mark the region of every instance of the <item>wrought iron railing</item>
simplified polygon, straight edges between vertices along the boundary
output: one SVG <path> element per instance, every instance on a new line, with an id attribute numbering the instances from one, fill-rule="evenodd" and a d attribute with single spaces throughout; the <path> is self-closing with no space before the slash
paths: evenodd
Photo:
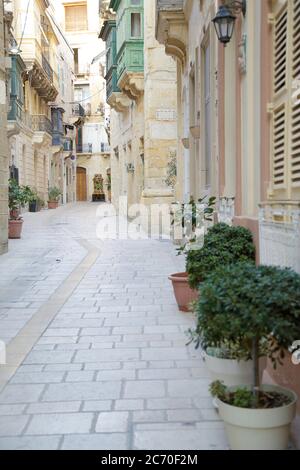
<path id="1" fill-rule="evenodd" d="M 42 65 L 45 72 L 50 81 L 53 82 L 53 75 L 54 73 L 52 68 L 49 63 L 44 54 L 42 54 Z"/>
<path id="2" fill-rule="evenodd" d="M 93 153 L 93 145 L 92 143 L 84 144 L 78 143 L 76 146 L 77 153 Z"/>
<path id="3" fill-rule="evenodd" d="M 78 103 L 76 103 L 72 105 L 72 115 L 75 116 L 84 117 L 85 115 L 85 111 L 82 105 Z"/>
<path id="4" fill-rule="evenodd" d="M 32 118 L 32 130 L 40 132 L 46 132 L 50 135 L 52 135 L 52 124 L 50 120 L 44 115 L 33 115 Z"/>
<path id="5" fill-rule="evenodd" d="M 110 152 L 110 145 L 107 143 L 105 143 L 101 142 L 101 151 L 102 153 L 106 153 Z"/>
<path id="6" fill-rule="evenodd" d="M 71 152 L 73 149 L 73 140 L 69 139 L 71 140 L 65 140 L 64 144 L 63 148 L 64 146 L 64 151 L 69 152 Z"/>

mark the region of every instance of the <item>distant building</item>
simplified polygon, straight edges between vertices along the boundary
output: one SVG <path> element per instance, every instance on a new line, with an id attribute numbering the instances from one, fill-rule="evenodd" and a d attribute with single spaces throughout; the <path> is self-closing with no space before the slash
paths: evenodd
<path id="1" fill-rule="evenodd" d="M 83 125 L 77 128 L 76 144 L 77 158 L 77 201 L 92 200 L 94 189 L 93 181 L 95 176 L 101 174 L 104 179 L 104 187 L 107 199 L 109 198 L 108 189 L 108 173 L 110 169 L 110 150 L 106 128 L 105 83 L 104 77 L 105 57 L 104 49 L 99 48 L 99 6 L 97 1 L 91 0 L 76 2 L 70 0 L 61 2 L 61 7 L 57 9 L 57 15 L 66 37 L 74 52 L 75 73 L 74 86 L 74 107 L 83 119 Z"/>
<path id="2" fill-rule="evenodd" d="M 72 108 L 70 103 L 73 99 L 73 53 L 55 19 L 55 9 L 51 1 L 32 0 L 27 10 L 27 3 L 21 0 L 16 0 L 6 5 L 6 10 L 12 13 L 12 25 L 9 52 L 11 60 L 10 99 L 8 115 L 8 133 L 10 153 L 10 173 L 20 184 L 29 185 L 43 201 L 47 202 L 49 186 L 58 186 L 62 192 L 61 203 L 75 201 L 76 165 L 76 151 L 74 147 L 75 135 L 75 128 L 72 121 Z"/>

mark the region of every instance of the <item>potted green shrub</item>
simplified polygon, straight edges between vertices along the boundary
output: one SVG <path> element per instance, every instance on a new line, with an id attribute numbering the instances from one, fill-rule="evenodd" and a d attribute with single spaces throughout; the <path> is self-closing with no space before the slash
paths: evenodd
<path id="1" fill-rule="evenodd" d="M 20 209 L 32 200 L 33 194 L 32 190 L 27 186 L 20 186 L 16 180 L 12 179 L 9 182 L 9 239 L 20 239 L 22 230 L 23 223 L 23 219 L 20 215 Z"/>
<path id="2" fill-rule="evenodd" d="M 37 198 L 37 210 L 40 211 L 45 207 L 45 203 L 44 199 L 39 196 Z"/>
<path id="3" fill-rule="evenodd" d="M 198 289 L 200 284 L 218 267 L 245 261 L 255 263 L 255 247 L 252 234 L 248 229 L 238 226 L 230 226 L 224 223 L 219 223 L 208 229 L 203 246 L 200 250 L 192 250 L 188 252 L 187 259 L 187 269 L 190 287 L 194 289 Z"/>
<path id="4" fill-rule="evenodd" d="M 55 209 L 58 207 L 59 199 L 62 193 L 60 189 L 56 187 L 53 187 L 49 189 L 48 196 L 48 209 Z"/>
<path id="5" fill-rule="evenodd" d="M 199 339 L 201 345 L 205 348 L 212 344 L 222 346 L 225 342 L 243 344 L 252 360 L 252 385 L 229 387 L 219 381 L 212 384 L 211 393 L 216 397 L 220 415 L 224 421 L 231 449 L 238 450 L 244 449 L 259 450 L 279 450 L 286 449 L 288 445 L 290 425 L 295 415 L 297 398 L 294 392 L 275 386 L 261 385 L 259 370 L 260 345 L 263 344 L 266 356 L 272 361 L 275 367 L 282 362 L 289 347 L 300 335 L 300 276 L 291 270 L 274 267 L 258 266 L 247 263 L 239 263 L 220 268 L 210 275 L 202 286 L 197 312 Z"/>
<path id="6" fill-rule="evenodd" d="M 175 227 L 176 223 L 183 230 L 184 242 L 177 250 L 179 255 L 184 254 L 186 257 L 191 250 L 198 250 L 202 247 L 206 226 L 212 219 L 216 198 L 212 197 L 206 201 L 206 198 L 200 199 L 196 202 L 192 197 L 189 204 L 178 204 L 173 205 L 174 209 L 172 211 L 173 219 L 172 223 Z M 172 283 L 176 300 L 180 311 L 187 312 L 191 310 L 191 306 L 198 297 L 198 291 L 190 287 L 188 280 L 188 272 L 172 274 L 169 278 Z"/>
<path id="7" fill-rule="evenodd" d="M 205 237 L 204 244 L 201 250 L 189 251 L 187 258 L 187 266 L 188 278 L 191 288 L 196 289 L 206 280 L 208 276 L 221 266 L 229 265 L 241 262 L 255 263 L 255 247 L 252 234 L 249 230 L 239 226 L 230 226 L 224 223 L 219 223 L 210 228 Z M 252 368 L 251 358 L 249 354 L 248 345 L 244 345 L 244 339 L 241 341 L 233 341 L 222 344 L 217 347 L 213 344 L 209 344 L 205 350 L 205 361 L 213 380 L 218 379 L 222 380 L 226 385 L 251 384 L 252 378 L 251 372 Z M 196 331 L 194 337 L 191 331 L 192 338 L 197 344 L 199 337 L 199 331 Z M 261 374 L 263 370 L 263 365 L 262 363 Z"/>

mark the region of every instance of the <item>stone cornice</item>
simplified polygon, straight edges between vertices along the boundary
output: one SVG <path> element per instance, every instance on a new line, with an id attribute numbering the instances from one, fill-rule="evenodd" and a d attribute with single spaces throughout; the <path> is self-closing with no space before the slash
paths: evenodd
<path id="1" fill-rule="evenodd" d="M 131 104 L 131 100 L 126 95 L 121 92 L 113 92 L 108 99 L 108 103 L 110 107 L 114 109 L 118 112 L 124 112 L 129 108 Z"/>
<path id="2" fill-rule="evenodd" d="M 172 10 L 162 10 L 158 11 L 156 37 L 159 42 L 165 46 L 166 54 L 178 59 L 184 65 L 187 55 L 188 33 L 188 28 L 185 15 L 183 9 Z"/>
<path id="3" fill-rule="evenodd" d="M 28 74 L 31 85 L 34 89 L 36 89 L 40 97 L 44 98 L 47 102 L 51 102 L 55 101 L 55 100 L 58 95 L 58 91 L 53 84 L 49 79 L 43 69 L 40 65 L 36 60 L 28 61 L 25 60 L 26 65 L 29 70 Z"/>

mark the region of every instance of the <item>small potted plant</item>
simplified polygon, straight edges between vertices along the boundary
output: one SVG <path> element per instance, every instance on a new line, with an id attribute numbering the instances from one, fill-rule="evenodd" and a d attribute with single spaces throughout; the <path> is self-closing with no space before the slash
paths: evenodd
<path id="1" fill-rule="evenodd" d="M 22 230 L 23 223 L 23 219 L 20 215 L 20 209 L 32 200 L 33 194 L 32 190 L 27 186 L 20 186 L 16 180 L 12 179 L 9 182 L 9 238 L 12 239 L 20 239 Z"/>
<path id="2" fill-rule="evenodd" d="M 31 212 L 33 213 L 38 211 L 38 195 L 36 190 L 32 190 L 32 196 L 29 202 L 29 212 Z"/>
<path id="3" fill-rule="evenodd" d="M 206 232 L 206 224 L 211 223 L 215 204 L 217 198 L 210 198 L 206 203 L 206 198 L 199 199 L 197 204 L 192 197 L 190 204 L 179 204 L 173 205 L 172 214 L 173 218 L 172 225 L 178 227 L 183 231 L 184 243 L 177 249 L 178 255 L 184 254 L 187 258 L 189 252 L 201 249 L 203 245 L 205 230 Z M 180 311 L 187 312 L 191 311 L 191 306 L 198 297 L 198 291 L 189 285 L 187 272 L 173 274 L 168 278 L 172 281 L 175 297 Z"/>
<path id="4" fill-rule="evenodd" d="M 55 209 L 57 208 L 59 203 L 59 199 L 62 193 L 60 189 L 56 187 L 53 187 L 49 189 L 48 198 L 48 209 Z"/>
<path id="5" fill-rule="evenodd" d="M 226 342 L 244 344 L 252 360 L 252 384 L 228 387 L 220 381 L 214 382 L 211 387 L 212 395 L 216 397 L 220 415 L 224 421 L 231 450 L 282 450 L 288 447 L 290 425 L 295 416 L 297 397 L 294 392 L 275 386 L 261 385 L 259 369 L 260 346 L 263 342 L 266 356 L 276 365 L 281 364 L 289 347 L 300 334 L 300 276 L 291 270 L 264 266 L 257 266 L 247 263 L 239 263 L 220 268 L 210 275 L 202 287 L 197 311 L 201 345 L 205 348 L 209 345 L 221 346 Z"/>
<path id="6" fill-rule="evenodd" d="M 40 211 L 45 207 L 45 203 L 44 199 L 39 196 L 37 198 L 37 210 Z"/>

